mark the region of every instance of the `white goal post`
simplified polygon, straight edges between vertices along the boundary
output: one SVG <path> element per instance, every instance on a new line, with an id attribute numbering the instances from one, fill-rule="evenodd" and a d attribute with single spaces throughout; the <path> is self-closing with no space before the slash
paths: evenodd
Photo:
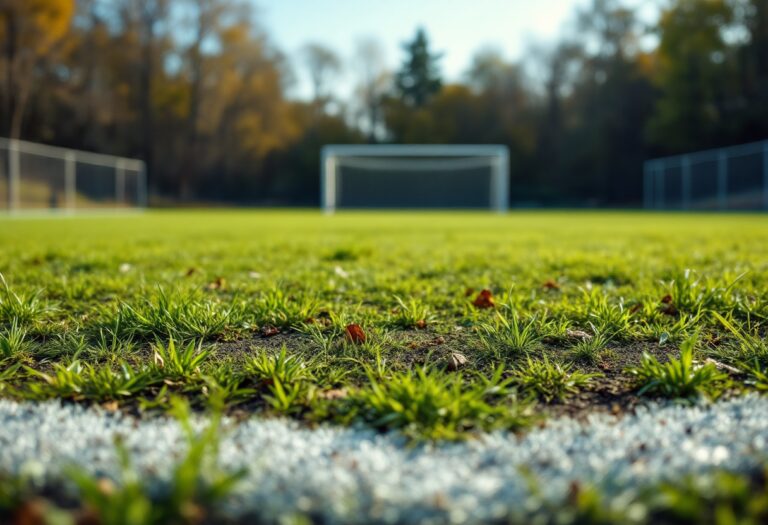
<path id="1" fill-rule="evenodd" d="M 323 147 L 321 155 L 321 203 L 323 211 L 328 214 L 334 213 L 340 204 L 341 183 L 340 178 L 340 170 L 344 168 L 381 172 L 381 177 L 386 178 L 387 172 L 412 174 L 423 173 L 432 175 L 431 184 L 440 185 L 440 176 L 454 171 L 485 169 L 489 170 L 490 178 L 482 181 L 477 178 L 469 182 L 475 185 L 487 185 L 487 202 L 482 205 L 502 214 L 508 210 L 509 191 L 509 156 L 508 147 L 501 145 L 484 145 L 414 144 L 400 145 L 327 145 Z M 463 207 L 459 204 L 448 207 Z M 407 186 L 403 191 L 408 192 Z"/>

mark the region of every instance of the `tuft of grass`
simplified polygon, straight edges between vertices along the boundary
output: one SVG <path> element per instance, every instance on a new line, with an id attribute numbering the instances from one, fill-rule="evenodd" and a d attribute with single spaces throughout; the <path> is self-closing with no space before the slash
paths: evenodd
<path id="1" fill-rule="evenodd" d="M 200 293 L 169 293 L 160 288 L 155 296 L 133 305 L 122 303 L 117 312 L 108 321 L 105 328 L 121 339 L 134 339 L 149 341 L 160 338 L 181 340 L 198 339 L 207 339 L 222 335 L 229 329 L 241 326 L 244 320 L 244 311 L 242 305 L 234 299 L 230 305 L 224 305 L 218 300 L 200 296 Z"/>
<path id="2" fill-rule="evenodd" d="M 635 380 L 640 395 L 649 394 L 669 398 L 694 399 L 701 396 L 708 397 L 717 397 L 728 384 L 728 376 L 717 369 L 714 364 L 710 363 L 699 365 L 694 364 L 694 349 L 698 339 L 698 333 L 696 333 L 681 344 L 679 359 L 671 359 L 665 363 L 661 363 L 653 356 L 644 351 L 640 366 L 627 369 L 627 373 Z"/>
<path id="3" fill-rule="evenodd" d="M 743 364 L 759 366 L 762 369 L 768 369 L 768 342 L 755 331 L 749 331 L 749 326 L 747 322 L 747 329 L 737 327 L 733 321 L 714 311 L 713 316 L 737 339 L 737 344 L 736 351 L 728 355 L 726 350 L 721 357 L 727 357 L 739 364 Z"/>
<path id="4" fill-rule="evenodd" d="M 592 324 L 593 333 L 592 337 L 584 338 L 578 342 L 568 350 L 568 354 L 573 361 L 592 365 L 599 362 L 612 338 L 612 336 L 600 331 Z"/>
<path id="5" fill-rule="evenodd" d="M 262 388 L 266 388 L 267 393 L 263 397 L 272 410 L 281 414 L 290 414 L 301 410 L 307 405 L 311 382 L 314 378 L 311 370 L 305 361 L 296 356 L 288 354 L 285 345 L 277 355 L 271 355 L 265 352 L 250 360 L 246 365 L 245 370 Z"/>
<path id="6" fill-rule="evenodd" d="M 7 330 L 0 330 L 0 362 L 4 359 L 17 359 L 21 356 L 25 355 L 30 349 L 30 344 L 26 339 L 27 335 L 27 331 L 19 325 L 18 321 L 15 318 Z"/>
<path id="7" fill-rule="evenodd" d="M 108 366 L 97 367 L 76 360 L 67 366 L 55 364 L 52 371 L 47 373 L 30 368 L 26 368 L 31 377 L 40 379 L 36 382 L 28 382 L 25 389 L 20 391 L 20 396 L 32 399 L 46 399 L 54 397 L 76 400 L 115 401 L 133 396 L 145 390 L 158 381 L 150 371 L 145 369 L 137 370 L 127 363 L 120 361 L 117 371 Z"/>
<path id="8" fill-rule="evenodd" d="M 430 307 L 422 301 L 412 298 L 407 302 L 395 295 L 395 298 L 398 304 L 392 317 L 390 323 L 393 326 L 407 329 L 418 328 L 425 328 L 430 322 L 434 321 L 435 317 L 432 313 Z"/>
<path id="9" fill-rule="evenodd" d="M 534 350 L 540 346 L 543 336 L 540 332 L 541 322 L 534 316 L 525 321 L 521 320 L 515 312 L 507 315 L 497 312 L 493 323 L 484 323 L 480 325 L 480 338 L 482 345 L 497 358 L 510 355 L 520 354 Z"/>
<path id="10" fill-rule="evenodd" d="M 178 347 L 172 337 L 167 344 L 158 340 L 153 346 L 153 359 L 155 369 L 165 378 L 176 381 L 189 380 L 200 376 L 200 367 L 211 355 L 211 348 L 202 348 L 202 342 L 189 341 L 184 347 Z"/>
<path id="11" fill-rule="evenodd" d="M 562 363 L 550 361 L 545 355 L 542 360 L 533 360 L 529 355 L 525 362 L 512 369 L 510 379 L 511 383 L 519 387 L 524 393 L 531 394 L 546 402 L 550 402 L 554 400 L 562 401 L 577 393 L 595 378 L 601 374 L 584 373 L 573 369 L 573 363 Z"/>
<path id="12" fill-rule="evenodd" d="M 277 287 L 268 291 L 250 305 L 251 315 L 258 326 L 270 325 L 282 328 L 294 328 L 300 326 L 313 317 L 318 306 L 317 300 L 304 297 L 296 299 Z"/>
<path id="13" fill-rule="evenodd" d="M 511 382 L 502 378 L 503 370 L 500 366 L 490 378 L 484 378 L 481 382 L 467 385 L 461 375 L 446 376 L 435 370 L 420 368 L 414 371 L 394 374 L 385 378 L 380 378 L 371 370 L 368 375 L 369 384 L 353 393 L 349 400 L 356 418 L 382 430 L 399 430 L 412 439 L 444 440 L 455 440 L 465 438 L 468 432 L 477 430 L 516 429 L 527 426 L 531 421 L 527 402 L 517 400 L 509 387 Z M 505 398 L 513 403 L 500 404 Z"/>
<path id="14" fill-rule="evenodd" d="M 0 273 L 0 326 L 5 325 L 14 325 L 26 327 L 33 326 L 41 323 L 52 308 L 41 299 L 41 289 L 29 295 L 20 294 L 13 291 L 10 287 L 2 273 Z"/>

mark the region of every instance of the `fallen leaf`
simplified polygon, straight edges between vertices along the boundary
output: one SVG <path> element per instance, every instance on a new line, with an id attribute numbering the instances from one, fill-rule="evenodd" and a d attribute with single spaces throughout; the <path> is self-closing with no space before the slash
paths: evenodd
<path id="1" fill-rule="evenodd" d="M 187 269 L 184 275 L 186 276 L 184 277 L 189 277 L 196 273 L 197 271 L 198 270 L 194 267 L 191 267 Z"/>
<path id="2" fill-rule="evenodd" d="M 566 337 L 573 339 L 578 339 L 583 341 L 592 339 L 593 336 L 585 331 L 576 329 L 577 330 L 566 329 Z"/>
<path id="3" fill-rule="evenodd" d="M 261 335 L 266 338 L 275 336 L 281 333 L 279 329 L 277 327 L 270 325 L 266 325 L 261 328 Z"/>
<path id="4" fill-rule="evenodd" d="M 47 523 L 46 512 L 48 506 L 44 499 L 40 498 L 35 498 L 24 502 L 19 506 L 14 514 L 13 523 L 17 525 L 43 525 Z"/>
<path id="5" fill-rule="evenodd" d="M 215 280 L 207 285 L 207 289 L 212 290 L 223 290 L 226 284 L 226 280 L 222 277 L 217 277 Z"/>
<path id="6" fill-rule="evenodd" d="M 666 304 L 661 308 L 661 312 L 666 315 L 672 316 L 676 316 L 678 312 L 678 311 L 674 304 L 670 303 Z"/>
<path id="7" fill-rule="evenodd" d="M 477 296 L 472 303 L 475 307 L 483 309 L 495 307 L 495 302 L 493 299 L 491 291 L 487 289 L 483 289 Z"/>
<path id="8" fill-rule="evenodd" d="M 415 325 L 417 329 L 425 329 L 427 326 L 427 322 L 423 319 L 416 321 Z"/>
<path id="9" fill-rule="evenodd" d="M 560 289 L 560 285 L 555 281 L 551 279 L 550 279 L 545 282 L 544 282 L 542 286 L 546 289 L 549 290 L 558 290 Z"/>
<path id="10" fill-rule="evenodd" d="M 671 304 L 673 299 L 671 295 L 669 294 L 668 294 L 661 298 L 661 303 L 667 304 Z"/>
<path id="11" fill-rule="evenodd" d="M 345 333 L 347 340 L 355 344 L 360 344 L 365 343 L 366 339 L 366 335 L 360 325 L 354 323 L 346 326 Z"/>
<path id="12" fill-rule="evenodd" d="M 438 345 L 444 344 L 445 342 L 445 338 L 441 336 L 438 336 L 433 340 L 433 344 Z"/>
<path id="13" fill-rule="evenodd" d="M 339 389 L 334 389 L 323 391 L 318 394 L 321 399 L 331 400 L 347 398 L 348 393 L 347 389 L 341 388 Z"/>
<path id="14" fill-rule="evenodd" d="M 465 366 L 468 361 L 465 355 L 461 353 L 457 352 L 452 352 L 447 362 L 447 369 L 450 371 L 456 371 Z"/>
<path id="15" fill-rule="evenodd" d="M 119 407 L 117 402 L 115 401 L 107 401 L 102 404 L 102 407 L 106 410 L 111 412 L 115 412 L 117 411 Z"/>

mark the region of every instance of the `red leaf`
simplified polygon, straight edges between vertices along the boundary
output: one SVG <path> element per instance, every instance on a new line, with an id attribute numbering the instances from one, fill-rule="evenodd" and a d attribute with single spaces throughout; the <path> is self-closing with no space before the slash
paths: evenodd
<path id="1" fill-rule="evenodd" d="M 346 334 L 346 338 L 351 342 L 355 344 L 363 344 L 366 340 L 366 335 L 360 325 L 352 323 L 346 326 L 345 330 Z"/>
<path id="2" fill-rule="evenodd" d="M 475 307 L 483 309 L 495 307 L 495 302 L 493 299 L 491 291 L 487 289 L 483 289 L 477 296 L 472 303 Z"/>

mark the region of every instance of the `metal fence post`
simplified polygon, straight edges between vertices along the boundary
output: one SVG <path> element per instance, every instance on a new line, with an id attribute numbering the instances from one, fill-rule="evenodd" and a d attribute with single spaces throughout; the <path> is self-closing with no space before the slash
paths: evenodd
<path id="1" fill-rule="evenodd" d="M 16 139 L 10 139 L 8 147 L 9 184 L 9 211 L 15 211 L 20 209 L 20 157 L 19 144 Z"/>
<path id="2" fill-rule="evenodd" d="M 728 160 L 726 152 L 724 150 L 720 150 L 718 154 L 718 178 L 717 191 L 719 208 L 722 210 L 727 210 L 727 190 L 728 168 Z"/>
<path id="3" fill-rule="evenodd" d="M 658 162 L 660 165 L 657 172 L 656 183 L 656 200 L 658 209 L 664 209 L 665 203 L 664 195 L 665 189 L 664 178 L 666 170 L 666 163 L 662 160 Z"/>
<path id="4" fill-rule="evenodd" d="M 124 160 L 120 158 L 116 160 L 115 167 L 115 199 L 118 204 L 125 202 L 125 173 Z"/>
<path id="5" fill-rule="evenodd" d="M 70 211 L 74 211 L 76 207 L 76 156 L 74 152 L 68 151 L 65 155 L 65 196 L 66 208 Z"/>
<path id="6" fill-rule="evenodd" d="M 691 193 L 690 160 L 690 156 L 686 155 L 681 159 L 682 204 L 682 210 L 690 210 Z"/>
<path id="7" fill-rule="evenodd" d="M 645 160 L 643 167 L 643 209 L 650 209 L 651 206 L 650 201 L 651 183 L 650 179 L 651 173 L 650 162 Z"/>

